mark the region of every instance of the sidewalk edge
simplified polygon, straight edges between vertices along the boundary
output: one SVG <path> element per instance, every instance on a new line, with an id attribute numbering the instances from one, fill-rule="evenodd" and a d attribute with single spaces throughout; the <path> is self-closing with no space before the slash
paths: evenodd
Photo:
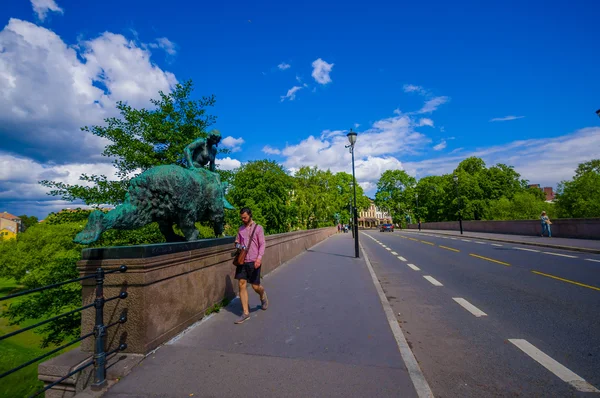
<path id="1" fill-rule="evenodd" d="M 390 327 L 397 343 L 398 348 L 414 386 L 417 394 L 421 398 L 433 398 L 434 396 L 432 391 L 410 347 L 396 318 L 389 302 L 386 297 L 381 285 L 373 269 L 367 254 L 361 243 L 360 248 L 364 259 L 376 289 Z"/>
<path id="2" fill-rule="evenodd" d="M 600 254 L 600 249 L 589 248 L 568 246 L 547 244 L 546 243 L 530 242 L 525 242 L 513 240 L 487 237 L 483 237 L 470 235 L 466 233 L 462 235 L 458 235 L 447 233 L 443 230 L 429 230 L 433 233 L 437 233 L 450 236 L 465 237 L 469 238 L 501 242 L 505 243 L 518 244 L 542 247 L 552 248 L 562 250 L 582 252 L 590 253 L 595 254 Z M 404 229 L 400 232 L 407 232 L 419 234 L 424 234 L 424 232 L 415 231 L 411 230 Z"/>

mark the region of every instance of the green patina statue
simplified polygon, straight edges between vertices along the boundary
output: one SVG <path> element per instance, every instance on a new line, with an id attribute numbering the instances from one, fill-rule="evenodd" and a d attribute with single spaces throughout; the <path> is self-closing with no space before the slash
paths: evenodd
<path id="1" fill-rule="evenodd" d="M 119 229 L 126 230 L 139 228 L 153 222 L 158 222 L 160 230 L 168 242 L 197 240 L 199 232 L 194 225 L 198 221 L 212 221 L 216 237 L 223 235 L 224 225 L 224 209 L 234 209 L 224 197 L 225 184 L 221 183 L 219 175 L 215 170 L 216 145 L 220 142 L 221 137 L 218 131 L 212 130 L 206 139 L 199 138 L 184 149 L 188 168 L 175 165 L 164 165 L 150 168 L 131 180 L 124 202 L 109 212 L 95 211 L 90 214 L 87 224 L 83 231 L 76 235 L 74 243 L 88 244 L 97 241 L 103 232 L 109 229 Z M 185 239 L 173 232 L 173 224 L 177 224 L 184 234 Z M 208 164 L 208 169 L 204 168 Z"/>

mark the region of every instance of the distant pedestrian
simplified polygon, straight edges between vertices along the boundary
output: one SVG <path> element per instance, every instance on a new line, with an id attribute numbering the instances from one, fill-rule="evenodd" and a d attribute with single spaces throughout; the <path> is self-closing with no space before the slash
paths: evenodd
<path id="1" fill-rule="evenodd" d="M 341 225 L 342 224 L 338 223 L 337 228 L 337 232 L 340 233 L 341 231 Z"/>
<path id="2" fill-rule="evenodd" d="M 236 247 L 245 247 L 247 251 L 244 264 L 236 266 L 235 279 L 239 280 L 239 294 L 243 312 L 240 318 L 234 322 L 239 325 L 250 318 L 248 300 L 247 283 L 249 282 L 254 290 L 260 297 L 262 306 L 262 310 L 267 310 L 269 302 L 265 290 L 260 281 L 261 273 L 262 260 L 265 250 L 265 240 L 263 227 L 255 223 L 252 219 L 252 211 L 248 208 L 243 208 L 240 212 L 240 217 L 243 224 L 239 229 L 235 243 Z"/>
<path id="3" fill-rule="evenodd" d="M 548 216 L 547 216 L 545 211 L 543 211 L 540 218 L 541 220 L 542 228 L 542 232 L 541 236 L 543 237 L 545 232 L 549 235 L 547 236 L 551 238 L 551 229 L 550 225 L 552 224 Z"/>

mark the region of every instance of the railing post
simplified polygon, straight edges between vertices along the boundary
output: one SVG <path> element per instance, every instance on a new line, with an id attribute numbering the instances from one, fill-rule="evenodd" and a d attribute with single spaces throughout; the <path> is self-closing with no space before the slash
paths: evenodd
<path id="1" fill-rule="evenodd" d="M 105 301 L 103 292 L 104 274 L 104 270 L 101 268 L 97 268 L 96 273 L 96 291 L 94 304 L 95 310 L 95 320 L 94 335 L 95 339 L 94 362 L 94 381 L 91 387 L 94 390 L 99 390 L 106 386 L 106 355 L 105 348 L 106 328 L 104 324 L 104 318 L 103 313 Z"/>

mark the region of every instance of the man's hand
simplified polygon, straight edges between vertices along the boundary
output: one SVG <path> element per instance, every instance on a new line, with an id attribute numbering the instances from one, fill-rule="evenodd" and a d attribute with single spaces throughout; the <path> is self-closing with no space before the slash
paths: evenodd
<path id="1" fill-rule="evenodd" d="M 261 266 L 262 262 L 262 259 L 258 258 L 255 262 L 254 265 L 255 269 L 257 269 Z"/>

